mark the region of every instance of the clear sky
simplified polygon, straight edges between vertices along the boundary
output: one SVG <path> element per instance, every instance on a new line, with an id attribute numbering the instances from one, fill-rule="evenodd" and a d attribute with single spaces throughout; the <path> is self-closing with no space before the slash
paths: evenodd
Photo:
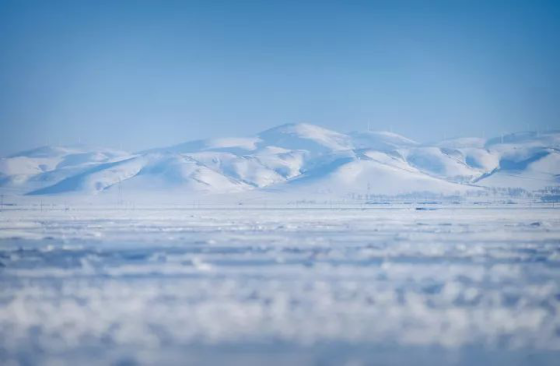
<path id="1" fill-rule="evenodd" d="M 374 129 L 391 130 L 421 141 L 453 136 L 492 134 L 529 129 L 560 128 L 560 1 L 525 0 L 369 1 L 242 1 L 161 1 L 0 0 L 0 155 L 45 144 L 68 144 L 80 142 L 136 150 L 206 137 L 249 135 L 282 123 L 310 122 L 343 132 L 366 129 L 369 121 Z"/>

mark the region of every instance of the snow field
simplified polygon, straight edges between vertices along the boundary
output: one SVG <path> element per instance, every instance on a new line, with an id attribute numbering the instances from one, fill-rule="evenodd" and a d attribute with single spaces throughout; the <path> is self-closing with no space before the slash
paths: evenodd
<path id="1" fill-rule="evenodd" d="M 242 364 L 260 364 L 268 353 L 277 354 L 278 364 L 336 364 L 353 361 L 369 364 L 384 356 L 388 362 L 410 363 L 403 354 L 421 354 L 427 365 L 445 357 L 446 364 L 466 364 L 476 361 L 510 364 L 512 354 L 520 365 L 539 361 L 550 365 L 560 352 L 560 216 L 555 208 L 474 208 L 435 206 L 433 210 L 416 210 L 412 207 L 363 209 L 136 209 L 71 209 L 66 211 L 4 210 L 0 215 L 0 356 L 8 362 L 42 364 L 61 362 L 146 364 L 190 360 L 194 364 L 223 362 L 231 356 Z M 374 353 L 363 351 L 372 348 L 384 350 Z M 331 351 L 333 359 L 321 359 Z"/>

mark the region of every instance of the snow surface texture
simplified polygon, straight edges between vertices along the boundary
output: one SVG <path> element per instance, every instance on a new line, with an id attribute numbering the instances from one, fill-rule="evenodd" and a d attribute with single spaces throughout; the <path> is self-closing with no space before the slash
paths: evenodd
<path id="1" fill-rule="evenodd" d="M 136 199 L 155 196 L 157 201 L 163 196 L 169 196 L 173 201 L 208 195 L 238 195 L 298 198 L 346 198 L 358 195 L 376 195 L 399 196 L 422 192 L 447 196 L 468 194 L 489 188 L 519 188 L 530 191 L 560 186 L 560 132 L 535 133 L 531 132 L 513 134 L 494 139 L 464 138 L 441 141 L 431 144 L 420 144 L 397 134 L 386 132 L 358 132 L 344 134 L 307 124 L 288 124 L 265 131 L 251 138 L 224 138 L 193 141 L 165 148 L 158 148 L 135 153 L 80 147 L 43 147 L 0 159 L 0 194 L 13 195 L 84 197 L 95 195 L 106 196 L 121 190 Z"/>
<path id="2" fill-rule="evenodd" d="M 320 365 L 366 365 L 370 364 L 461 365 L 554 365 L 560 357 L 560 216 L 557 209 L 541 207 L 404 206 L 369 209 L 266 209 L 126 208 L 122 207 L 47 209 L 9 207 L 0 212 L 0 358 L 3 364 L 133 365 L 137 364 Z"/>

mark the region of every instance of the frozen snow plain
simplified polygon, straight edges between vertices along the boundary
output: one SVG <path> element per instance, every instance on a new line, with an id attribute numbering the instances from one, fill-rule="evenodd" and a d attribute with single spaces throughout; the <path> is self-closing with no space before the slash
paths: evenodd
<path id="1" fill-rule="evenodd" d="M 501 207 L 392 205 L 387 207 L 305 208 L 129 208 L 117 207 L 95 208 L 4 209 L 0 216 L 0 357 L 4 364 L 112 364 L 123 365 L 146 364 L 332 365 L 415 364 L 555 364 L 560 354 L 560 210 L 550 207 Z"/>
<path id="2" fill-rule="evenodd" d="M 4 209 L 0 214 L 0 358 L 3 364 L 133 365 L 138 364 L 318 365 L 433 364 L 553 365 L 560 357 L 560 210 L 550 207 L 494 206 L 487 208 L 464 205 L 437 206 L 396 205 L 379 207 L 331 208 L 222 208 L 206 209 L 189 207 L 95 208 Z"/>

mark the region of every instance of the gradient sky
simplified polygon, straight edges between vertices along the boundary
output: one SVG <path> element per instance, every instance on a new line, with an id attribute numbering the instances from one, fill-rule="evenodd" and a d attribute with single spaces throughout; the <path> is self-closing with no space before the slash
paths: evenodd
<path id="1" fill-rule="evenodd" d="M 50 1 L 0 0 L 0 155 L 46 144 L 68 144 L 80 142 L 136 150 L 206 137 L 250 135 L 279 124 L 302 122 L 312 123 L 343 132 L 366 129 L 369 121 L 374 129 L 391 130 L 423 142 L 453 136 L 488 136 L 528 129 L 560 128 L 560 1 L 459 1 L 301 1 L 115 1 Z"/>

